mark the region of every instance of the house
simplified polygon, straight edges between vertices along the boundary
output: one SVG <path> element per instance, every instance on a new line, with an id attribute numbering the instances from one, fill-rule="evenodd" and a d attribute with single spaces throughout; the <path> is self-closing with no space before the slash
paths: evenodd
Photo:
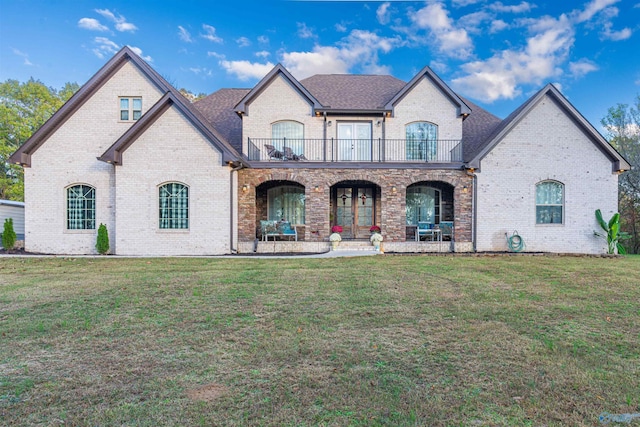
<path id="1" fill-rule="evenodd" d="M 35 252 L 70 254 L 94 253 L 98 225 L 103 222 L 109 231 L 112 253 L 124 255 L 209 255 L 261 251 L 318 252 L 328 250 L 332 225 L 343 226 L 343 238 L 366 242 L 372 225 L 381 226 L 386 252 L 475 251 L 507 251 L 507 236 L 518 230 L 527 251 L 603 253 L 606 245 L 592 236 L 597 226 L 593 212 L 599 208 L 606 215 L 617 211 L 617 176 L 630 166 L 552 84 L 544 87 L 503 121 L 455 93 L 427 66 L 407 82 L 385 75 L 316 75 L 299 81 L 282 65 L 275 66 L 254 88 L 220 90 L 192 105 L 143 60 L 125 46 L 104 66 L 10 158 L 25 167 L 26 249 Z M 264 223 L 286 220 L 297 231 L 296 239 L 264 240 Z M 435 230 L 423 242 L 419 228 Z"/>
<path id="2" fill-rule="evenodd" d="M 6 200 L 0 200 L 0 227 L 4 225 L 6 219 L 11 218 L 13 221 L 13 227 L 17 237 L 17 242 L 24 241 L 25 217 L 25 204 L 21 202 Z M 2 232 L 1 228 L 0 232 Z M 0 245 L 1 247 L 1 240 Z"/>

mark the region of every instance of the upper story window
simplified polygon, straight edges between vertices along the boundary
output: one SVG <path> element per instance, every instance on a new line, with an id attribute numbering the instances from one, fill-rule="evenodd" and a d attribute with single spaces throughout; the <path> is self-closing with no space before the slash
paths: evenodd
<path id="1" fill-rule="evenodd" d="M 96 228 L 95 213 L 96 209 L 95 188 L 88 185 L 75 185 L 67 188 L 66 223 L 68 230 L 92 230 Z"/>
<path id="2" fill-rule="evenodd" d="M 276 149 L 284 153 L 285 156 L 304 155 L 304 124 L 294 121 L 281 121 L 272 124 L 271 133 L 273 145 Z M 291 152 L 286 149 L 291 148 Z"/>
<path id="3" fill-rule="evenodd" d="M 141 117 L 142 113 L 142 97 L 120 97 L 120 121 L 136 121 Z"/>
<path id="4" fill-rule="evenodd" d="M 415 122 L 406 125 L 406 160 L 417 160 L 430 161 L 436 159 L 437 153 L 437 148 L 438 128 L 435 124 L 427 122 Z"/>
<path id="5" fill-rule="evenodd" d="M 543 181 L 536 184 L 536 224 L 563 224 L 564 196 L 564 185 L 556 181 Z"/>
<path id="6" fill-rule="evenodd" d="M 180 183 L 173 182 L 159 186 L 159 229 L 189 229 L 189 190 L 187 186 Z"/>

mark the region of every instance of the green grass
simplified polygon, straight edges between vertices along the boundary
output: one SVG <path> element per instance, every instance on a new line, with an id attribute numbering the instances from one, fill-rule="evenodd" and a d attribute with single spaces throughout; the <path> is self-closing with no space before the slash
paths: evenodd
<path id="1" fill-rule="evenodd" d="M 600 413 L 640 413 L 640 257 L 598 258 L 537 256 L 522 257 L 388 256 L 323 259 L 240 259 L 0 258 L 0 425 L 121 425 L 134 426 L 183 425 L 364 426 L 486 426 L 597 425 Z"/>

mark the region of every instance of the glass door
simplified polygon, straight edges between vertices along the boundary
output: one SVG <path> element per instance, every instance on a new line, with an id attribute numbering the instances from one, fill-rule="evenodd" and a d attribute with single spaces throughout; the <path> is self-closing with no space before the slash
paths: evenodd
<path id="1" fill-rule="evenodd" d="M 338 154 L 337 152 L 338 161 L 371 161 L 371 122 L 356 122 L 350 123 L 341 121 L 338 125 L 338 139 L 337 144 Z"/>
<path id="2" fill-rule="evenodd" d="M 374 209 L 375 205 L 374 201 L 374 189 L 370 187 L 338 187 L 336 190 L 335 207 L 335 224 L 343 227 L 343 237 L 348 238 L 368 238 L 370 234 L 369 230 L 373 223 L 375 214 Z"/>

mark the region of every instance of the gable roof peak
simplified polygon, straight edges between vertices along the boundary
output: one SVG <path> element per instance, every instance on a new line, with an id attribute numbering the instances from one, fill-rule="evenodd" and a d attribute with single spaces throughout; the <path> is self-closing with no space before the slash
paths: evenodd
<path id="1" fill-rule="evenodd" d="M 281 75 L 291 83 L 298 92 L 312 104 L 314 109 L 323 107 L 322 106 L 319 101 L 293 76 L 281 63 L 277 63 L 271 70 L 271 71 L 264 76 L 235 107 L 235 112 L 241 115 L 247 113 L 248 104 L 266 88 L 273 80 L 276 76 Z"/>

